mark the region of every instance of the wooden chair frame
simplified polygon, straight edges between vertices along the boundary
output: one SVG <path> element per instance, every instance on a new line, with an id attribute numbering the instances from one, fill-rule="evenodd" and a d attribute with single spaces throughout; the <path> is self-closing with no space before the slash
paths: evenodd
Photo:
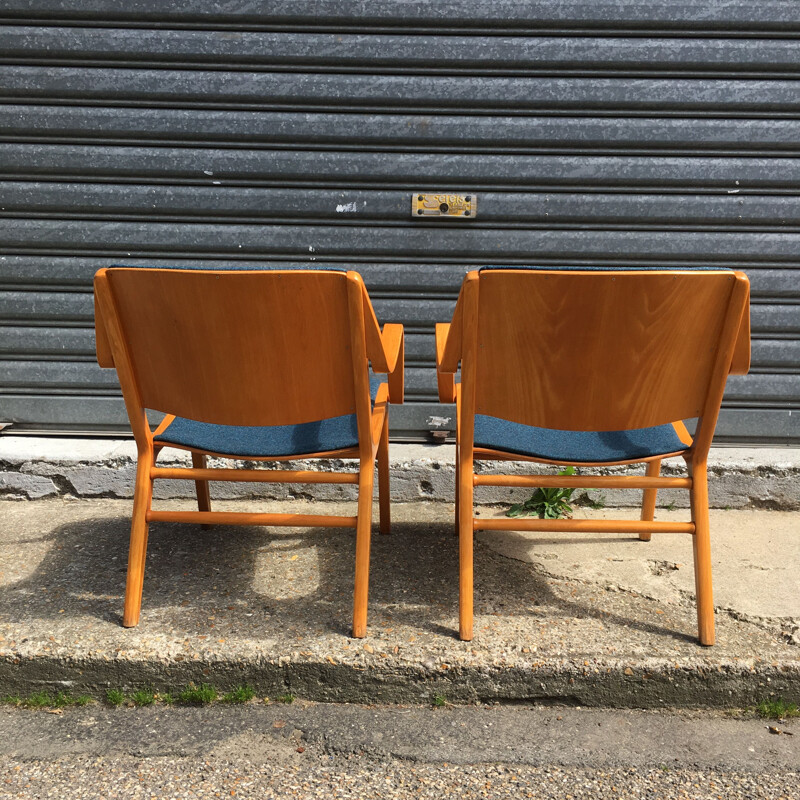
<path id="1" fill-rule="evenodd" d="M 352 636 L 362 638 L 366 633 L 374 467 L 377 457 L 378 473 L 380 533 L 390 533 L 389 465 L 388 460 L 388 404 L 404 402 L 404 333 L 402 324 L 386 324 L 381 331 L 360 274 L 350 271 L 346 273 L 349 328 L 340 334 L 348 339 L 351 353 L 359 444 L 352 448 L 287 456 L 247 456 L 247 460 L 282 461 L 317 458 L 351 458 L 360 460 L 358 474 L 315 471 L 206 468 L 206 456 L 242 458 L 238 456 L 183 447 L 191 452 L 193 468 L 163 468 L 155 465 L 162 446 L 182 447 L 154 442 L 154 437 L 166 429 L 175 417 L 169 413 L 155 430 L 151 431 L 107 269 L 101 269 L 94 278 L 97 358 L 101 367 L 116 368 L 138 453 L 123 619 L 122 626 L 131 627 L 139 624 L 149 523 L 156 522 L 237 525 L 354 527 L 356 531 L 355 579 Z M 320 484 L 327 483 L 358 485 L 358 503 L 356 516 L 230 512 L 212 512 L 208 481 Z M 155 479 L 194 480 L 199 511 L 158 511 L 150 508 Z M 377 374 L 388 374 L 388 382 L 380 384 L 373 404 L 369 395 L 368 360 Z M 292 270 L 291 275 L 304 274 L 311 283 L 323 272 Z M 261 275 L 276 275 L 278 271 L 264 271 Z M 292 327 L 291 316 L 287 316 L 286 325 Z"/>
<path id="2" fill-rule="evenodd" d="M 459 632 L 461 640 L 473 639 L 473 532 L 477 530 L 511 530 L 553 532 L 593 532 L 638 533 L 641 540 L 649 541 L 652 533 L 684 533 L 692 535 L 693 546 L 699 640 L 702 645 L 713 645 L 715 641 L 708 506 L 707 459 L 728 374 L 746 374 L 750 363 L 749 282 L 742 272 L 729 273 L 733 283 L 694 440 L 680 421 L 673 422 L 677 435 L 690 449 L 644 459 L 595 463 L 560 461 L 556 462 L 473 446 L 476 408 L 476 369 L 481 280 L 479 271 L 471 271 L 464 280 L 452 321 L 436 325 L 436 361 L 440 401 L 457 404 L 456 461 L 456 530 L 459 537 Z M 552 519 L 494 519 L 473 516 L 473 498 L 475 486 L 644 489 L 640 521 Z M 507 460 L 594 466 L 646 463 L 646 476 L 599 476 L 487 475 L 474 473 L 474 462 Z M 691 503 L 691 522 L 654 522 L 657 490 L 663 488 L 688 489 Z M 681 455 L 687 463 L 688 477 L 660 477 L 661 459 L 670 455 Z M 454 381 L 460 362 L 461 384 Z M 566 273 L 553 269 L 553 277 Z M 620 271 L 608 272 L 608 276 L 620 275 Z"/>

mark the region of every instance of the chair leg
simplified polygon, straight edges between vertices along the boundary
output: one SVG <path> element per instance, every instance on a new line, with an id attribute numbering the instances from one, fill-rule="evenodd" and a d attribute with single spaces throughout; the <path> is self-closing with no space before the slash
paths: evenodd
<path id="1" fill-rule="evenodd" d="M 459 517 L 460 478 L 459 449 L 458 444 L 456 444 L 455 461 L 455 536 L 458 537 L 459 535 L 460 522 Z"/>
<path id="2" fill-rule="evenodd" d="M 459 494 L 457 504 L 457 509 L 459 524 L 459 630 L 460 640 L 471 641 L 473 637 L 473 542 L 474 530 L 473 507 L 473 458 L 466 459 L 459 452 Z"/>
<path id="3" fill-rule="evenodd" d="M 654 487 L 643 491 L 643 499 L 640 519 L 643 521 L 654 521 L 657 491 Z M 657 477 L 660 475 L 661 459 L 656 459 L 647 463 L 646 468 L 646 477 Z M 643 541 L 651 541 L 651 532 L 639 532 L 639 539 Z"/>
<path id="4" fill-rule="evenodd" d="M 122 623 L 124 627 L 133 627 L 138 624 L 140 615 L 149 525 L 146 516 L 151 506 L 153 482 L 149 474 L 154 460 L 151 452 L 139 454 L 135 487 L 125 597 Z"/>
<path id="5" fill-rule="evenodd" d="M 378 474 L 379 514 L 379 529 L 381 534 L 389 534 L 391 530 L 390 495 L 389 446 L 388 413 L 384 418 L 384 422 L 377 452 Z"/>
<path id="6" fill-rule="evenodd" d="M 198 507 L 199 511 L 211 511 L 209 484 L 207 480 L 196 480 L 195 484 Z M 195 469 L 206 469 L 206 455 L 201 453 L 191 452 L 192 464 Z M 209 524 L 201 524 L 201 529 L 209 529 L 213 526 Z"/>
<path id="7" fill-rule="evenodd" d="M 370 552 L 372 505 L 372 498 L 374 482 L 374 465 L 371 460 L 362 458 L 360 466 L 356 537 L 354 605 L 352 634 L 354 638 L 362 638 L 366 635 Z"/>
<path id="8" fill-rule="evenodd" d="M 695 533 L 693 537 L 693 547 L 699 642 L 708 647 L 715 643 L 715 632 L 712 577 L 708 499 L 707 471 L 706 463 L 690 465 L 690 473 L 693 479 L 690 491 L 692 518 L 695 525 Z"/>

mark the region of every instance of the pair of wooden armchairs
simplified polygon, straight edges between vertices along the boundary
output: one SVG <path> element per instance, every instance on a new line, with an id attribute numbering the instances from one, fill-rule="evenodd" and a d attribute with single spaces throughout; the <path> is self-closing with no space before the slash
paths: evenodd
<path id="1" fill-rule="evenodd" d="M 460 637 L 472 639 L 473 531 L 491 529 L 633 532 L 648 540 L 652 532 L 683 532 L 693 537 L 700 642 L 714 644 L 706 461 L 728 373 L 745 373 L 749 366 L 749 283 L 742 273 L 723 270 L 628 270 L 485 268 L 466 275 L 451 324 L 436 326 L 436 358 L 440 400 L 457 403 L 456 512 L 460 559 Z M 101 367 L 116 367 L 138 451 L 138 459 L 123 624 L 134 627 L 139 621 L 149 523 L 160 521 L 228 524 L 351 527 L 356 529 L 353 637 L 365 636 L 374 468 L 377 457 L 381 533 L 389 533 L 388 403 L 403 403 L 404 338 L 401 324 L 379 325 L 360 275 L 335 269 L 222 271 L 114 267 L 97 272 L 95 283 L 97 356 Z M 484 485 L 644 489 L 641 521 L 478 519 L 473 514 L 473 488 Z M 292 483 L 339 483 L 359 486 L 356 517 L 211 511 L 208 480 Z M 646 476 L 512 476 L 474 473 L 475 460 L 516 460 L 573 465 L 647 464 Z M 316 471 L 207 468 L 208 455 L 251 460 L 287 461 L 312 458 L 358 458 L 359 474 Z M 156 511 L 151 508 L 153 482 L 159 478 L 194 480 L 199 511 Z M 654 522 L 657 489 L 688 488 L 692 507 L 691 522 Z M 156 467 L 158 452 L 166 446 L 191 450 L 193 468 Z M 659 477 L 661 458 L 682 454 L 689 468 L 687 478 Z M 147 408 L 167 414 L 153 432 L 146 417 Z M 693 439 L 682 421 L 699 419 Z"/>

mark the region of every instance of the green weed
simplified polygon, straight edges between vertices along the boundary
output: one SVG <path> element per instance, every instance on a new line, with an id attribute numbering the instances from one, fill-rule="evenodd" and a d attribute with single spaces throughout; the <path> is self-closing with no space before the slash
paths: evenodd
<path id="1" fill-rule="evenodd" d="M 445 707 L 447 704 L 446 697 L 442 694 L 435 694 L 432 700 L 432 705 L 435 707 Z"/>
<path id="2" fill-rule="evenodd" d="M 255 696 L 255 690 L 248 686 L 240 686 L 225 694 L 221 698 L 222 702 L 233 704 L 242 704 L 252 700 Z"/>
<path id="3" fill-rule="evenodd" d="M 67 692 L 59 691 L 54 694 L 44 690 L 30 694 L 26 698 L 18 695 L 11 695 L 2 698 L 2 703 L 30 709 L 49 708 L 62 708 L 72 706 L 83 706 L 92 701 L 88 695 L 74 696 Z"/>
<path id="4" fill-rule="evenodd" d="M 276 701 L 286 704 L 292 704 L 296 698 L 294 694 L 289 693 L 276 697 Z"/>
<path id="5" fill-rule="evenodd" d="M 117 707 L 121 705 L 125 702 L 125 696 L 123 692 L 117 689 L 108 689 L 105 696 L 106 702 L 110 705 Z"/>
<path id="6" fill-rule="evenodd" d="M 21 705 L 22 701 L 21 697 L 18 695 L 6 695 L 1 698 L 0 702 L 5 705 L 12 705 L 17 706 Z"/>
<path id="7" fill-rule="evenodd" d="M 569 502 L 575 489 L 549 488 L 538 488 L 526 501 L 511 506 L 505 514 L 509 517 L 537 516 L 543 519 L 554 519 L 571 516 L 572 508 Z M 571 476 L 575 474 L 575 469 L 570 466 L 559 472 L 559 476 Z"/>
<path id="8" fill-rule="evenodd" d="M 217 691 L 213 686 L 204 683 L 198 686 L 192 684 L 187 687 L 179 694 L 177 698 L 180 703 L 188 705 L 205 705 L 214 702 L 218 697 Z"/>
<path id="9" fill-rule="evenodd" d="M 756 712 L 760 717 L 770 719 L 785 719 L 800 716 L 800 710 L 795 703 L 785 701 L 781 698 L 775 699 L 766 699 L 761 701 L 756 708 Z"/>
<path id="10" fill-rule="evenodd" d="M 141 689 L 133 692 L 130 697 L 131 700 L 135 706 L 149 706 L 155 703 L 156 699 L 156 696 L 154 692 L 147 690 Z"/>
<path id="11" fill-rule="evenodd" d="M 53 699 L 47 691 L 39 691 L 30 695 L 22 701 L 23 707 L 30 708 L 43 708 L 53 705 Z"/>

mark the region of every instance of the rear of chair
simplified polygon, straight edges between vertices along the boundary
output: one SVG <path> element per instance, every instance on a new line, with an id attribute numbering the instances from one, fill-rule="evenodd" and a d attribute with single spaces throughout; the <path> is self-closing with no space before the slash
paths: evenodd
<path id="1" fill-rule="evenodd" d="M 138 460 L 123 625 L 134 626 L 139 622 L 149 522 L 159 521 L 230 524 L 353 527 L 357 530 L 353 636 L 364 637 L 366 628 L 373 471 L 378 459 L 381 533 L 389 533 L 388 458 L 388 403 L 403 401 L 403 331 L 401 325 L 378 326 L 366 289 L 358 273 L 314 270 L 220 271 L 114 267 L 100 270 L 95 277 L 97 359 L 102 367 L 116 367 L 138 452 Z M 326 483 L 357 484 L 360 490 L 356 517 L 211 511 L 209 480 L 285 483 Z M 283 460 L 331 457 L 360 459 L 359 474 L 309 471 L 207 468 L 207 455 L 254 460 Z M 153 481 L 160 478 L 195 480 L 199 511 L 193 512 L 151 510 Z M 192 469 L 169 469 L 156 466 L 157 455 L 165 445 L 191 451 Z M 167 414 L 157 429 L 152 432 L 145 413 L 149 409 Z M 375 373 L 389 373 L 388 384 L 370 378 L 369 363 Z"/>
<path id="2" fill-rule="evenodd" d="M 746 373 L 749 367 L 749 282 L 743 273 L 724 270 L 565 270 L 489 268 L 466 275 L 451 324 L 437 325 L 437 369 L 441 401 L 457 403 L 457 524 L 460 540 L 460 636 L 466 641 L 473 637 L 473 531 L 478 529 L 544 531 L 605 531 L 637 533 L 645 541 L 655 532 L 683 532 L 693 536 L 699 636 L 702 645 L 714 644 L 714 631 L 706 463 L 728 373 Z M 528 487 L 643 488 L 642 518 L 638 521 L 484 519 L 473 517 L 473 487 L 486 485 Z M 521 476 L 473 474 L 475 460 L 518 460 L 579 466 L 646 463 L 646 476 Z M 678 523 L 653 521 L 658 488 L 684 488 L 690 491 L 692 521 Z M 681 454 L 688 464 L 687 478 L 660 478 L 661 458 Z M 683 420 L 699 419 L 693 440 Z M 462 382 L 454 383 L 460 361 Z"/>

